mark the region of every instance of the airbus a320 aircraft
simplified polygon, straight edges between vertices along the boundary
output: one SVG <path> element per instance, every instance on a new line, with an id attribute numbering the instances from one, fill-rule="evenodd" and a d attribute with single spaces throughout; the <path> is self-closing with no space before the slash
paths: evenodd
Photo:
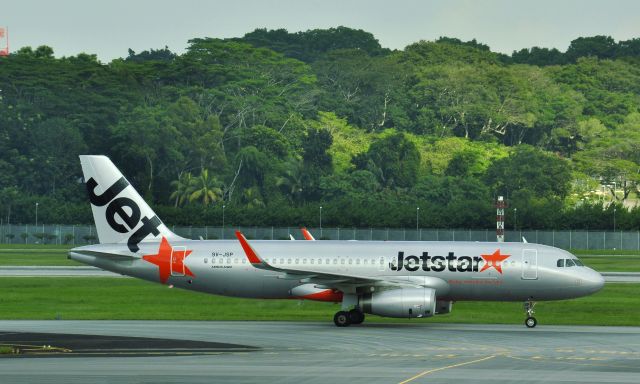
<path id="1" fill-rule="evenodd" d="M 527 314 L 526 327 L 535 327 L 537 322 L 533 315 L 535 301 L 569 299 L 591 294 L 603 288 L 604 280 L 600 274 L 584 265 L 573 255 L 561 249 L 531 243 L 380 241 L 248 241 L 241 232 L 236 232 L 237 240 L 190 240 L 177 236 L 167 228 L 110 160 L 104 156 L 80 156 L 82 167 L 100 243 L 72 249 L 68 255 L 71 259 L 107 270 L 181 288 L 229 296 L 265 299 L 297 298 L 341 303 L 341 310 L 334 315 L 335 325 L 342 327 L 363 322 L 366 314 L 402 318 L 424 318 L 451 312 L 454 301 L 524 301 Z"/>

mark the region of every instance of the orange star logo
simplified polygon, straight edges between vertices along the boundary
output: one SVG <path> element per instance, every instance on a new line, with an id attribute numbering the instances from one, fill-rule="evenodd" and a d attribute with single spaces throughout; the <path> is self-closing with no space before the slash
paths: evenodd
<path id="1" fill-rule="evenodd" d="M 165 237 L 163 237 L 157 254 L 147 255 L 142 256 L 144 260 L 156 265 L 159 267 L 159 276 L 161 283 L 166 283 L 172 272 L 182 275 L 195 276 L 184 263 L 184 259 L 193 251 L 191 250 L 174 251 L 174 250 Z"/>
<path id="2" fill-rule="evenodd" d="M 480 256 L 484 259 L 485 263 L 483 267 L 480 271 L 481 272 L 491 267 L 495 268 L 502 275 L 502 262 L 511 256 L 509 255 L 504 255 L 500 254 L 500 250 L 498 248 L 493 254 L 487 255 L 483 254 Z"/>

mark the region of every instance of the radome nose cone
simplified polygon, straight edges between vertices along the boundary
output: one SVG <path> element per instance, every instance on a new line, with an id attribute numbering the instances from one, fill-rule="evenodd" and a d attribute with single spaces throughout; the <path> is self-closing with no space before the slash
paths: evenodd
<path id="1" fill-rule="evenodd" d="M 595 271 L 590 271 L 591 273 L 587 277 L 585 280 L 585 285 L 587 285 L 590 289 L 592 293 L 598 292 L 599 291 L 603 288 L 605 281 L 602 275 L 599 273 Z"/>

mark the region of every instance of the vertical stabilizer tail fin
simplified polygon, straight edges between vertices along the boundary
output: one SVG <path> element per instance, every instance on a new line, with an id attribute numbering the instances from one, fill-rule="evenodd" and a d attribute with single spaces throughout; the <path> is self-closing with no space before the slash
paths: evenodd
<path id="1" fill-rule="evenodd" d="M 133 252 L 139 251 L 138 243 L 146 241 L 159 241 L 164 237 L 170 240 L 183 239 L 169 230 L 108 157 L 93 155 L 81 155 L 80 159 L 85 182 L 100 243 L 127 243 L 129 249 Z"/>

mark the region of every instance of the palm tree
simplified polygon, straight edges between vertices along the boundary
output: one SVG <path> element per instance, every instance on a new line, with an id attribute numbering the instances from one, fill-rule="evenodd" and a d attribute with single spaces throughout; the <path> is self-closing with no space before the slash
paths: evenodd
<path id="1" fill-rule="evenodd" d="M 191 172 L 184 172 L 179 176 L 178 180 L 172 181 L 171 186 L 175 189 L 170 196 L 171 199 L 175 199 L 175 203 L 174 206 L 177 207 L 189 201 L 191 195 L 193 191 L 193 178 Z"/>
<path id="2" fill-rule="evenodd" d="M 221 184 L 215 176 L 210 177 L 208 173 L 208 169 L 202 169 L 201 174 L 192 180 L 191 186 L 193 191 L 189 197 L 189 201 L 191 202 L 200 200 L 202 204 L 206 206 L 217 201 L 222 200 L 223 192 L 221 188 L 220 189 Z"/>
<path id="3" fill-rule="evenodd" d="M 303 190 L 304 174 L 304 168 L 302 162 L 293 159 L 287 163 L 287 167 L 283 175 L 276 180 L 276 185 L 283 190 L 283 192 L 287 195 L 291 202 L 299 202 L 301 199 Z"/>
<path id="4" fill-rule="evenodd" d="M 241 199 L 245 206 L 249 208 L 261 208 L 265 207 L 265 204 L 260 193 L 259 189 L 257 187 L 253 187 L 244 190 L 243 194 Z"/>

